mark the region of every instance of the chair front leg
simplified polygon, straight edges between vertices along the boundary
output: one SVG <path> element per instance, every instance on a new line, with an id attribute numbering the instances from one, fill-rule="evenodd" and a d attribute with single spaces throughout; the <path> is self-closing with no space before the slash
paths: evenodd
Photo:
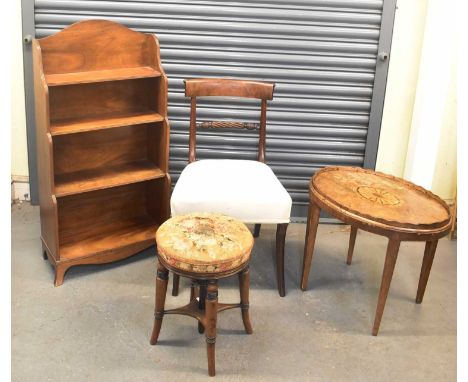
<path id="1" fill-rule="evenodd" d="M 277 224 L 276 237 L 276 271 L 278 292 L 281 297 L 285 297 L 285 291 L 284 268 L 284 256 L 285 240 L 288 223 Z"/>

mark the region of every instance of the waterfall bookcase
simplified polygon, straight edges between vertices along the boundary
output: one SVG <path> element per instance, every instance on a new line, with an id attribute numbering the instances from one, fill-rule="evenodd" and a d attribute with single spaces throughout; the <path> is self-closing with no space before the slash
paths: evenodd
<path id="1" fill-rule="evenodd" d="M 44 258 L 48 258 L 55 268 L 55 286 L 61 286 L 66 270 L 74 265 L 107 263 L 131 256 L 153 245 L 156 230 L 169 216 L 170 177 L 168 173 L 169 127 L 167 116 L 167 80 L 160 61 L 159 43 L 154 35 L 136 32 L 116 23 L 102 20 L 91 20 L 76 23 L 54 35 L 33 41 L 35 100 L 41 234 Z"/>

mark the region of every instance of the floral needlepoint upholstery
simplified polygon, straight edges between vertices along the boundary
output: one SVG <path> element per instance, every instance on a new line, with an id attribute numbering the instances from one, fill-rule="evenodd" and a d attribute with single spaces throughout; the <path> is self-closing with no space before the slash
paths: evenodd
<path id="1" fill-rule="evenodd" d="M 192 213 L 171 218 L 161 225 L 156 234 L 156 239 L 159 256 L 170 266 L 186 271 L 202 273 L 212 273 L 228 271 L 237 268 L 249 260 L 254 241 L 251 233 L 244 223 L 229 216 L 207 213 Z"/>

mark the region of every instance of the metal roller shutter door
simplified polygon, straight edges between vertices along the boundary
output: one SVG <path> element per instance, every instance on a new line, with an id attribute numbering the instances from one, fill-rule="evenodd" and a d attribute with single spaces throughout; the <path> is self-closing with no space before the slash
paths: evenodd
<path id="1" fill-rule="evenodd" d="M 276 82 L 274 100 L 268 104 L 267 145 L 267 162 L 290 193 L 294 202 L 292 216 L 298 218 L 306 216 L 309 179 L 318 168 L 328 165 L 374 166 L 384 91 L 374 92 L 374 83 L 382 75 L 385 88 L 386 65 L 379 71 L 378 61 L 379 41 L 382 45 L 382 23 L 384 10 L 383 0 L 339 0 L 289 1 L 285 0 L 221 2 L 215 1 L 121 1 L 35 0 L 35 33 L 38 38 L 52 34 L 77 21 L 88 19 L 108 19 L 142 32 L 155 33 L 160 40 L 162 61 L 169 79 L 169 115 L 171 126 L 170 166 L 174 184 L 187 162 L 189 100 L 184 97 L 183 79 L 199 77 L 229 77 Z M 224 130 L 199 130 L 197 137 L 198 158 L 223 158 L 256 159 L 257 132 Z M 257 120 L 259 109 L 256 103 L 234 100 L 228 104 L 207 100 L 198 107 L 200 119 Z M 374 138 L 370 139 L 371 128 Z"/>

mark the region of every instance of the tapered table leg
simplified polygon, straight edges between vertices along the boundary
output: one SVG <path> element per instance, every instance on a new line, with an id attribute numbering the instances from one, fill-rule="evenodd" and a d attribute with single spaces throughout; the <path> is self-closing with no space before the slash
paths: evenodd
<path id="1" fill-rule="evenodd" d="M 245 330 L 247 334 L 252 334 L 253 332 L 252 326 L 250 321 L 249 312 L 249 290 L 250 276 L 249 274 L 250 272 L 248 267 L 238 274 L 239 278 L 240 297 L 241 303 L 241 309 L 242 319 L 244 324 Z"/>
<path id="2" fill-rule="evenodd" d="M 349 265 L 351 264 L 353 255 L 356 238 L 357 232 L 358 231 L 357 227 L 353 226 L 351 226 L 351 231 L 350 235 L 348 252 L 347 259 L 347 264 Z"/>
<path id="3" fill-rule="evenodd" d="M 209 376 L 215 376 L 215 354 L 216 332 L 217 319 L 218 303 L 218 291 L 217 280 L 212 280 L 214 281 L 209 281 L 207 289 L 205 306 L 206 316 L 206 338 L 207 348 L 208 366 L 208 370 Z"/>
<path id="4" fill-rule="evenodd" d="M 375 337 L 378 333 L 384 309 L 394 270 L 400 245 L 400 240 L 390 239 L 388 244 L 381 284 L 378 301 L 372 333 Z"/>
<path id="5" fill-rule="evenodd" d="M 311 201 L 309 205 L 307 225 L 306 232 L 306 237 L 303 260 L 302 273 L 301 289 L 304 291 L 307 287 L 308 280 L 312 259 L 316 236 L 317 231 L 319 222 L 320 212 L 320 208 L 316 204 Z"/>
<path id="6" fill-rule="evenodd" d="M 159 261 L 157 268 L 156 289 L 155 314 L 154 324 L 150 342 L 151 345 L 155 345 L 157 342 L 161 327 L 164 314 L 164 310 L 166 294 L 167 290 L 168 278 L 168 271 Z"/>
<path id="7" fill-rule="evenodd" d="M 423 261 L 421 269 L 416 299 L 416 303 L 419 304 L 422 302 L 427 284 L 432 265 L 438 242 L 438 240 L 433 241 L 426 242 L 426 243 Z"/>

